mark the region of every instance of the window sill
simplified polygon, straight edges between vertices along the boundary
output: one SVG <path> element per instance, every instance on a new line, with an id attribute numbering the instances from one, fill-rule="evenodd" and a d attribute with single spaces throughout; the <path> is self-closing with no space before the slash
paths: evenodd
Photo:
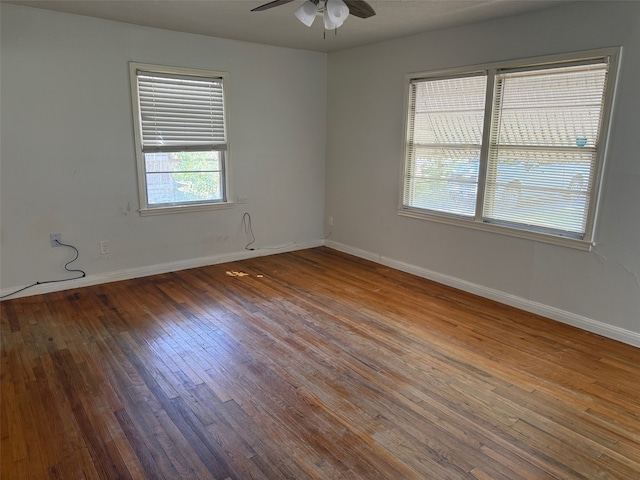
<path id="1" fill-rule="evenodd" d="M 235 203 L 231 202 L 187 205 L 161 207 L 145 208 L 139 210 L 139 214 L 142 216 L 149 216 L 180 213 L 187 213 L 210 210 L 217 210 L 235 207 Z"/>
<path id="2" fill-rule="evenodd" d="M 566 237 L 562 237 L 533 231 L 521 230 L 500 225 L 491 224 L 458 217 L 425 212 L 419 210 L 408 208 L 400 208 L 397 213 L 402 216 L 436 222 L 499 234 L 519 238 L 550 244 L 571 248 L 584 251 L 591 251 L 594 246 L 594 242 Z"/>

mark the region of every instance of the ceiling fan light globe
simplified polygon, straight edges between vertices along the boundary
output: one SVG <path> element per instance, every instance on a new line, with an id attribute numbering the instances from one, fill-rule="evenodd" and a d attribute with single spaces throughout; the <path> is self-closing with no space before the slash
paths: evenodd
<path id="1" fill-rule="evenodd" d="M 334 22 L 331 19 L 328 14 L 327 10 L 325 9 L 323 16 L 324 24 L 324 28 L 327 30 L 332 30 L 338 28 L 338 25 Z"/>
<path id="2" fill-rule="evenodd" d="M 345 3 L 341 0 L 327 0 L 325 3 L 325 13 L 329 18 L 336 28 L 340 27 L 344 22 L 349 14 L 349 9 Z"/>
<path id="3" fill-rule="evenodd" d="M 317 7 L 314 3 L 309 0 L 307 0 L 296 10 L 295 15 L 300 21 L 308 27 L 311 27 L 316 16 L 317 11 Z"/>

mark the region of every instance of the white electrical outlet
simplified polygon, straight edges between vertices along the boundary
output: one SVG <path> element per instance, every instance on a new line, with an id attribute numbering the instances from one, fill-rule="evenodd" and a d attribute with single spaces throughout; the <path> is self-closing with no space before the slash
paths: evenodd
<path id="1" fill-rule="evenodd" d="M 57 233 L 55 234 L 50 234 L 50 243 L 51 247 L 57 247 L 61 246 L 61 234 Z"/>
<path id="2" fill-rule="evenodd" d="M 328 221 L 330 227 L 333 227 L 334 223 L 334 220 L 332 216 L 329 216 Z"/>
<path id="3" fill-rule="evenodd" d="M 237 199 L 237 203 L 240 204 L 246 204 L 248 200 L 247 196 L 238 196 Z"/>
<path id="4" fill-rule="evenodd" d="M 101 255 L 106 255 L 110 253 L 110 245 L 108 240 L 104 240 L 99 242 L 100 252 Z"/>

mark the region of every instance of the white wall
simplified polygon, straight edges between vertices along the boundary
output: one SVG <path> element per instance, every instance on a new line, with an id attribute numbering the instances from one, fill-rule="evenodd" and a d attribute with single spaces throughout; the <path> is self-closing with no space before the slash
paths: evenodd
<path id="1" fill-rule="evenodd" d="M 70 242 L 80 249 L 80 261 L 69 266 L 85 269 L 89 277 L 84 284 L 229 259 L 247 254 L 241 220 L 243 212 L 250 211 L 258 246 L 270 247 L 297 242 L 299 246 L 319 244 L 323 236 L 326 100 L 326 55 L 172 32 L 17 6 L 2 4 L 1 22 L 1 258 L 0 294 L 34 282 L 65 277 L 62 266 L 73 254 L 69 249 L 49 247 L 49 233 L 61 233 L 63 242 Z M 229 74 L 228 96 L 233 194 L 248 197 L 248 204 L 222 210 L 141 218 L 137 212 L 138 202 L 128 66 L 129 61 L 225 71 Z M 100 256 L 98 240 L 110 240 L 111 255 Z M 79 282 L 47 286 L 51 289 L 69 288 Z M 47 289 L 39 287 L 25 292 L 30 294 Z"/>
<path id="2" fill-rule="evenodd" d="M 398 267 L 640 346 L 640 159 L 637 153 L 640 119 L 640 2 L 577 2 L 545 11 L 414 36 L 329 55 L 326 194 L 326 215 L 335 218 L 329 245 Z M 407 73 L 612 46 L 623 45 L 622 68 L 613 125 L 595 252 L 586 252 L 397 215 L 400 166 L 402 161 L 404 105 L 404 77 Z"/>

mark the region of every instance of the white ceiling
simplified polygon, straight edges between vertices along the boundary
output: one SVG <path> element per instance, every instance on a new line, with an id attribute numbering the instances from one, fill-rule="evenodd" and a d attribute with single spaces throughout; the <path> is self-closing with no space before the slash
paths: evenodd
<path id="1" fill-rule="evenodd" d="M 270 0 L 0 0 L 5 2 L 171 30 L 224 38 L 323 52 L 335 51 L 408 35 L 500 17 L 508 16 L 556 5 L 566 0 L 372 0 L 368 2 L 378 14 L 367 19 L 350 16 L 336 34 L 328 30 L 325 37 L 321 19 L 317 19 L 310 29 L 294 18 L 294 11 L 302 4 L 304 0 L 295 0 L 288 4 L 260 12 L 251 12 L 252 9 Z"/>

